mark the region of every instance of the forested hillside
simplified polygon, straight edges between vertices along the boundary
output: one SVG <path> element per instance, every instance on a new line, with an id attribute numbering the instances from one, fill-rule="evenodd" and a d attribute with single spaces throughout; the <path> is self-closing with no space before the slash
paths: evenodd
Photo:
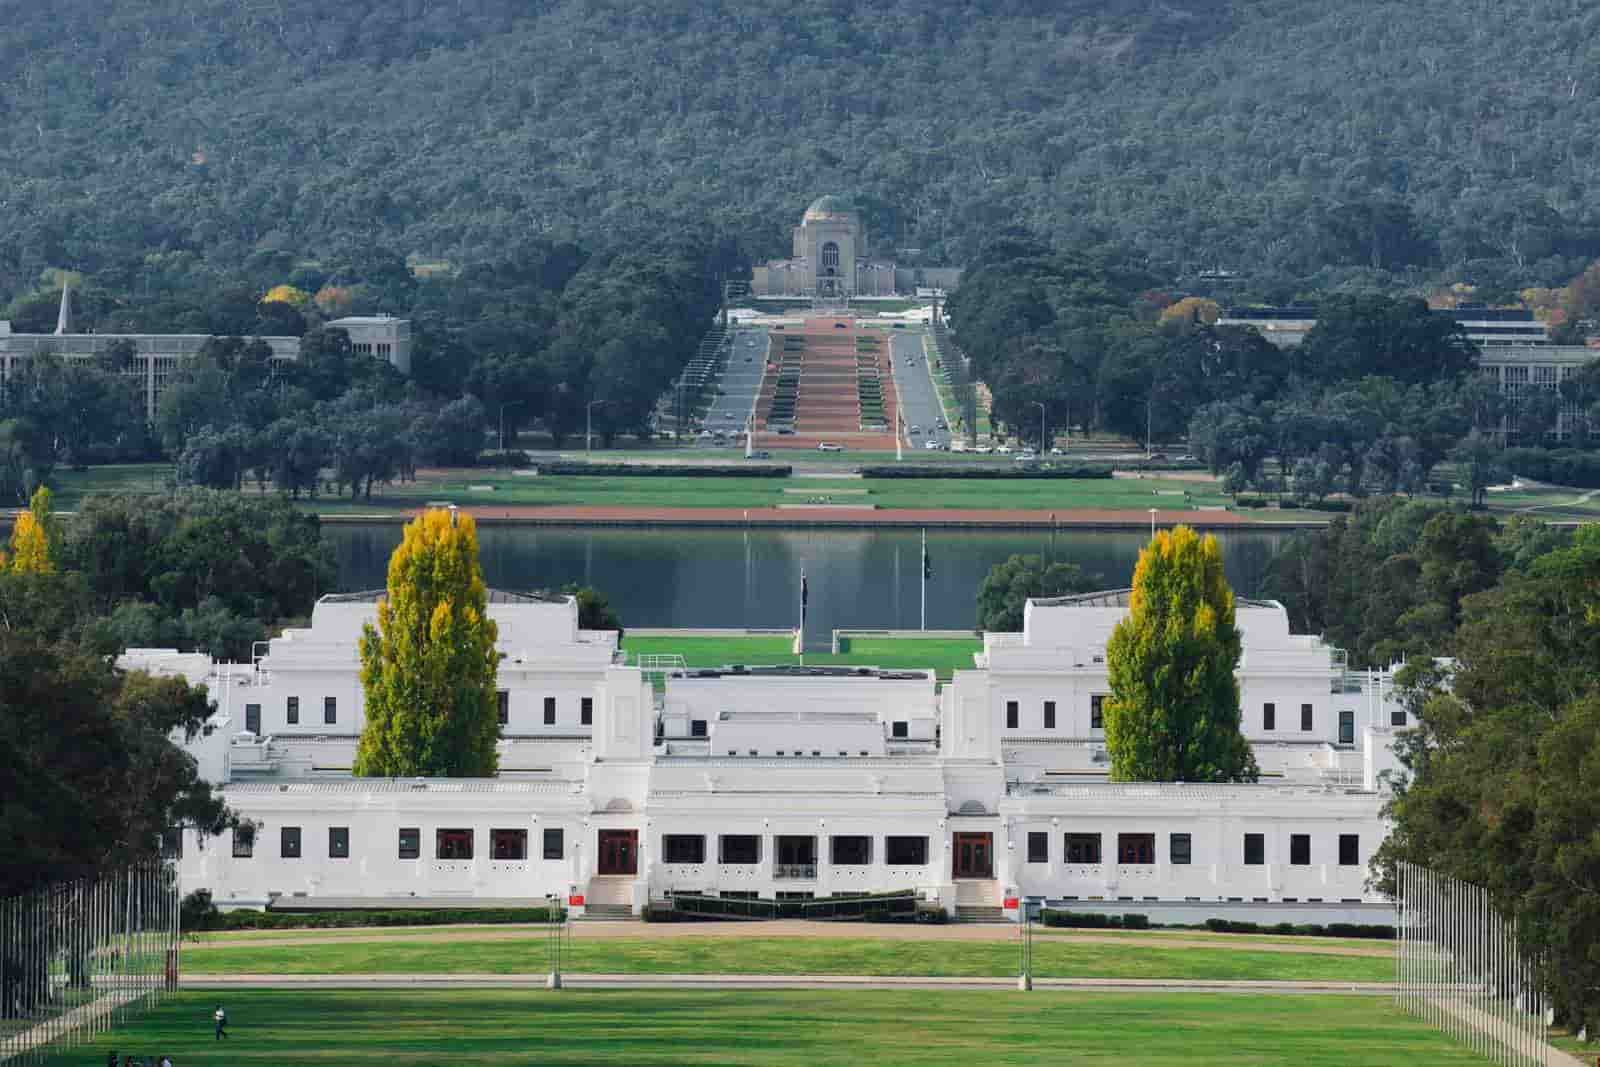
<path id="1" fill-rule="evenodd" d="M 855 196 L 884 243 L 923 249 L 928 261 L 969 262 L 991 230 L 1019 226 L 1056 245 L 1109 239 L 1135 249 L 1163 279 L 1215 266 L 1246 273 L 1242 292 L 1272 299 L 1376 269 L 1412 283 L 1468 278 L 1495 291 L 1567 279 L 1600 249 L 1600 9 L 1574 0 L 1530 0 L 1514 5 L 1448 0 L 971 0 L 947 4 L 818 2 L 767 7 L 723 0 L 277 0 L 58 0 L 10 7 L 0 26 L 0 103 L 8 149 L 0 155 L 0 295 L 16 296 L 50 266 L 95 272 L 187 269 L 197 259 L 264 284 L 281 279 L 283 260 L 375 244 L 416 260 L 466 263 L 497 259 L 508 237 L 534 235 L 606 245 L 684 233 L 733 238 L 750 258 L 780 253 L 798 211 L 822 191 Z"/>

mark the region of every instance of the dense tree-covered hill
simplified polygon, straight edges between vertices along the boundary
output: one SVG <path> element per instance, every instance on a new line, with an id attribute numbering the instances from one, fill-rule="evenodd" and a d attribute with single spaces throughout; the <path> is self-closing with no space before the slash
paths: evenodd
<path id="1" fill-rule="evenodd" d="M 995 228 L 1023 227 L 1054 243 L 1112 239 L 1136 249 L 1166 278 L 1214 265 L 1247 272 L 1253 292 L 1268 297 L 1376 268 L 1413 281 L 1465 277 L 1497 287 L 1566 279 L 1600 248 L 1600 8 L 1574 0 L 1403 0 L 971 0 L 762 6 L 721 0 L 84 0 L 11 6 L 0 26 L 0 292 L 16 294 L 49 266 L 95 270 L 187 254 L 269 275 L 282 257 L 371 243 L 426 260 L 485 261 L 515 235 L 625 242 L 688 230 L 734 236 L 752 258 L 782 252 L 796 213 L 820 191 L 854 195 L 886 244 L 964 262 Z"/>

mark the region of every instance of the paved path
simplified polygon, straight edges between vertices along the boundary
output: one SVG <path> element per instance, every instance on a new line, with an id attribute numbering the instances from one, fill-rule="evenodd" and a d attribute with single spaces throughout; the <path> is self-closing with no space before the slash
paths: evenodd
<path id="1" fill-rule="evenodd" d="M 707 974 L 655 975 L 565 974 L 562 985 L 572 989 L 903 989 L 942 990 L 1016 989 L 1015 977 L 966 977 L 960 978 L 820 975 L 810 976 L 724 975 Z M 291 988 L 320 989 L 343 988 L 544 988 L 548 975 L 538 974 L 425 974 L 309 975 L 247 974 L 183 976 L 181 984 L 184 989 Z M 1388 983 L 1369 983 L 1035 978 L 1035 990 L 1166 993 L 1178 992 L 1283 995 L 1335 995 L 1392 996 L 1394 987 Z"/>

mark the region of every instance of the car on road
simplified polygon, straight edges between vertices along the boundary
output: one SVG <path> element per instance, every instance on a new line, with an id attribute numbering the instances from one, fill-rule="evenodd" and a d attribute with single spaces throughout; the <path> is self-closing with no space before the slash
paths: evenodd
<path id="1" fill-rule="evenodd" d="M 1018 463 L 1030 463 L 1038 461 L 1038 455 L 1030 451 L 1025 451 L 1018 454 L 1014 457 L 1013 462 Z"/>
<path id="2" fill-rule="evenodd" d="M 942 450 L 940 443 L 935 440 L 928 440 L 924 446 L 926 450 Z"/>
<path id="3" fill-rule="evenodd" d="M 977 445 L 970 450 L 976 453 L 984 455 L 989 454 L 994 451 L 992 447 L 987 445 Z"/>
<path id="4" fill-rule="evenodd" d="M 837 322 L 833 324 L 835 329 L 848 329 L 847 324 Z"/>
<path id="5" fill-rule="evenodd" d="M 792 435 L 796 432 L 792 426 L 779 426 L 773 431 L 779 435 Z"/>
<path id="6" fill-rule="evenodd" d="M 763 460 L 772 458 L 769 450 L 757 450 L 750 453 L 746 458 L 753 459 L 759 459 Z"/>
<path id="7" fill-rule="evenodd" d="M 843 446 L 839 444 L 830 442 L 820 442 L 817 446 L 817 450 L 821 452 L 841 452 L 845 450 Z"/>
<path id="8" fill-rule="evenodd" d="M 1050 447 L 1049 454 L 1053 456 L 1064 456 L 1066 453 L 1059 447 Z"/>
<path id="9" fill-rule="evenodd" d="M 697 435 L 696 439 L 700 441 L 710 441 L 713 437 L 713 433 L 709 430 L 703 430 Z"/>
<path id="10" fill-rule="evenodd" d="M 938 419 L 936 422 L 937 429 L 942 430 L 947 430 L 948 428 L 944 419 Z"/>
<path id="11" fill-rule="evenodd" d="M 1006 455 L 1012 454 L 1012 448 L 1007 444 L 1002 444 L 995 449 L 997 454 Z"/>
<path id="12" fill-rule="evenodd" d="M 918 425 L 910 425 L 908 432 L 911 435 L 920 435 L 922 431 Z"/>

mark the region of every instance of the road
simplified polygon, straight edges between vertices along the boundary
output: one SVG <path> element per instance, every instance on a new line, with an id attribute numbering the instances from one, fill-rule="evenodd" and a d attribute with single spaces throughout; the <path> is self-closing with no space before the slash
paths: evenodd
<path id="1" fill-rule="evenodd" d="M 894 333 L 890 336 L 890 351 L 901 404 L 901 411 L 907 430 L 915 425 L 921 432 L 906 438 L 909 448 L 925 451 L 927 441 L 933 440 L 947 447 L 951 438 L 950 431 L 936 429 L 943 416 L 936 388 L 928 372 L 921 333 Z"/>
<path id="2" fill-rule="evenodd" d="M 768 332 L 758 329 L 736 329 L 732 336 L 732 349 L 725 371 L 716 386 L 724 394 L 716 396 L 702 423 L 707 430 L 721 430 L 733 435 L 729 446 L 738 446 L 741 456 L 744 443 L 743 430 L 747 418 L 752 414 L 760 391 L 768 342 Z"/>

